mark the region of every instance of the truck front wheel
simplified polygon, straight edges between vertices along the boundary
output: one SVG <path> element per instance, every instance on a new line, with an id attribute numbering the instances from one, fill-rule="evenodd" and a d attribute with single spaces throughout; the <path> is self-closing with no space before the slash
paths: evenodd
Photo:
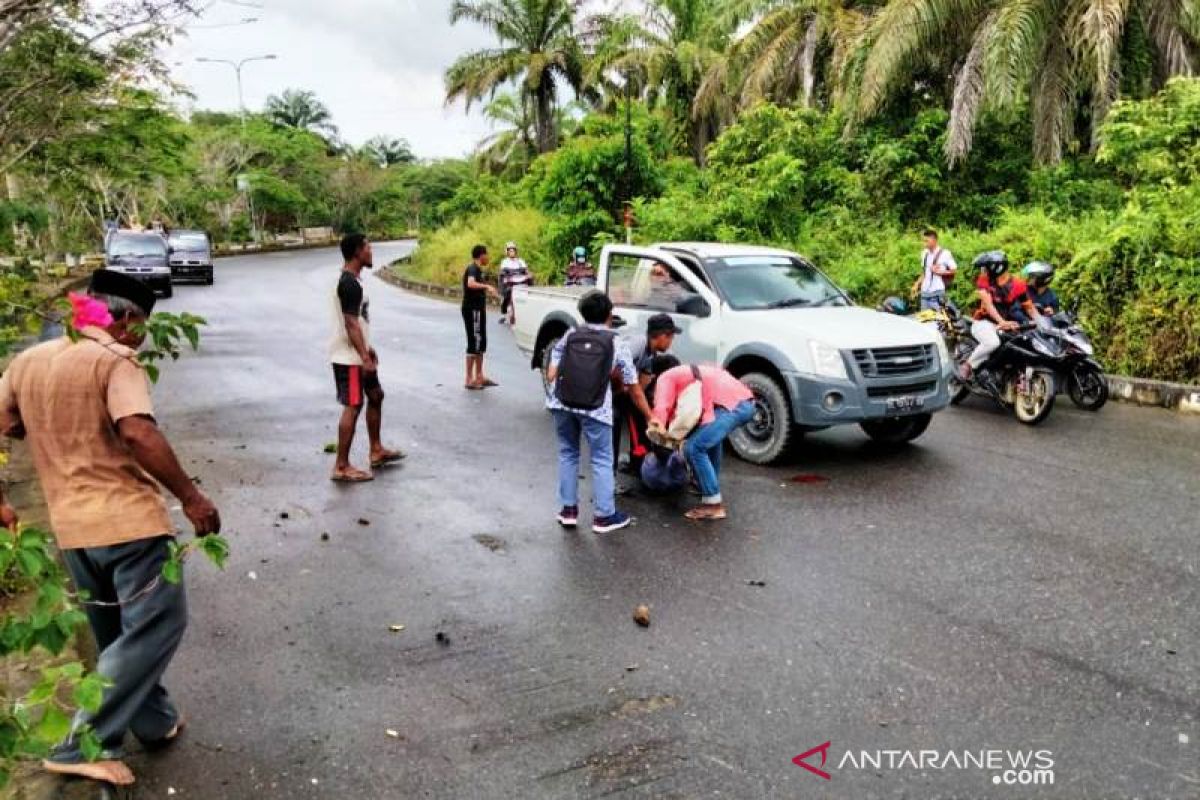
<path id="1" fill-rule="evenodd" d="M 929 426 L 932 418 L 930 413 L 894 418 L 863 421 L 860 426 L 865 433 L 874 440 L 883 444 L 892 445 L 900 445 L 913 441 L 924 433 Z"/>
<path id="2" fill-rule="evenodd" d="M 788 452 L 798 433 L 792 421 L 791 407 L 786 390 L 771 376 L 761 373 L 750 373 L 740 376 L 740 380 L 754 393 L 756 407 L 754 417 L 745 425 L 735 430 L 729 438 L 736 454 L 742 459 L 755 464 L 769 464 L 779 460 Z"/>

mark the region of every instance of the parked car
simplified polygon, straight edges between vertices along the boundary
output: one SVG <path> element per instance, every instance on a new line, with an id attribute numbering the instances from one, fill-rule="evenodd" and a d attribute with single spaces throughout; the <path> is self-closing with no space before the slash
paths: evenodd
<path id="1" fill-rule="evenodd" d="M 173 293 L 170 267 L 168 261 L 168 245 L 166 239 L 158 233 L 123 230 L 115 230 L 108 235 L 105 246 L 105 268 L 124 273 L 145 282 L 155 291 L 169 298 Z"/>
<path id="2" fill-rule="evenodd" d="M 952 362 L 937 331 L 910 320 L 854 305 L 846 294 L 803 257 L 785 250 L 736 244 L 678 243 L 649 247 L 605 246 L 600 259 L 598 286 L 612 297 L 617 318 L 631 331 L 641 332 L 649 315 L 668 312 L 684 332 L 676 337 L 674 351 L 685 362 L 722 364 L 751 388 L 758 404 L 754 419 L 730 438 L 738 456 L 755 463 L 771 463 L 783 457 L 802 433 L 855 422 L 873 439 L 895 444 L 911 441 L 926 431 L 933 413 L 949 405 L 947 379 Z M 516 288 L 516 343 L 546 375 L 547 353 L 567 330 L 581 323 L 575 304 L 585 288 Z"/>
<path id="3" fill-rule="evenodd" d="M 207 285 L 214 285 L 214 274 L 210 240 L 206 232 L 199 230 L 181 230 L 171 230 L 167 238 L 169 249 L 169 262 L 173 281 L 177 283 L 187 280 L 198 280 Z"/>

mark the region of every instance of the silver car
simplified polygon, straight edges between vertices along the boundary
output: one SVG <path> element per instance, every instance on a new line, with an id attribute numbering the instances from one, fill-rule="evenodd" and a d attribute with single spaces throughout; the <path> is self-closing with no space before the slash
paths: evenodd
<path id="1" fill-rule="evenodd" d="M 208 235 L 202 230 L 181 230 L 170 230 L 167 240 L 170 249 L 169 260 L 172 278 L 176 282 L 187 280 L 195 280 L 211 286 L 214 282 L 213 262 L 211 252 L 211 244 Z"/>
<path id="2" fill-rule="evenodd" d="M 168 261 L 168 245 L 166 239 L 158 233 L 123 230 L 117 230 L 110 233 L 105 244 L 105 268 L 126 274 L 146 283 L 156 292 L 167 298 L 172 296 L 171 270 Z"/>

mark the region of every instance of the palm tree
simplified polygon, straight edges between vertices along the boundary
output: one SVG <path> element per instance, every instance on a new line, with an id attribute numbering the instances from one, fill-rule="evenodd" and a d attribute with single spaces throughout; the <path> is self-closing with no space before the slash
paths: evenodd
<path id="1" fill-rule="evenodd" d="M 530 102 L 538 152 L 548 152 L 557 145 L 555 110 L 559 86 L 565 84 L 578 93 L 582 87 L 584 56 L 575 35 L 573 4 L 567 0 L 453 0 L 450 15 L 451 22 L 472 21 L 491 29 L 501 46 L 468 54 L 460 58 L 448 69 L 445 77 L 447 104 L 463 98 L 468 108 L 475 102 L 494 95 L 503 86 L 513 83 Z"/>
<path id="2" fill-rule="evenodd" d="M 268 119 L 276 125 L 309 131 L 325 137 L 336 137 L 337 129 L 332 122 L 332 117 L 327 106 L 317 98 L 314 92 L 308 90 L 286 89 L 279 95 L 269 95 L 265 105 L 264 112 Z"/>
<path id="3" fill-rule="evenodd" d="M 745 3 L 725 0 L 645 0 L 643 12 L 618 16 L 600 15 L 590 18 L 585 29 L 594 49 L 590 73 L 593 82 L 602 87 L 616 76 L 643 95 L 646 102 L 666 108 L 685 131 L 688 145 L 698 163 L 703 163 L 705 147 L 719 130 L 723 115 L 718 108 L 702 107 L 693 114 L 693 102 L 706 76 L 720 68 Z M 611 87 L 606 94 L 615 95 L 619 91 Z"/>
<path id="4" fill-rule="evenodd" d="M 360 153 L 371 161 L 383 168 L 398 164 L 412 164 L 417 160 L 407 140 L 380 135 L 369 140 L 360 148 Z"/>
<path id="5" fill-rule="evenodd" d="M 730 46 L 726 59 L 716 64 L 700 87 L 696 101 L 697 110 L 727 108 L 731 103 L 742 109 L 761 101 L 796 102 L 805 107 L 814 107 L 820 100 L 829 101 L 836 96 L 841 65 L 846 63 L 866 19 L 864 12 L 856 7 L 856 0 L 751 0 L 746 5 L 752 18 L 752 26 Z"/>
<path id="6" fill-rule="evenodd" d="M 483 107 L 483 114 L 495 130 L 479 142 L 476 153 L 480 166 L 489 172 L 498 173 L 515 164 L 527 164 L 536 156 L 536 130 L 529 109 L 528 95 L 508 92 L 498 95 Z"/>
<path id="7" fill-rule="evenodd" d="M 893 0 L 873 17 L 860 38 L 860 48 L 848 71 L 847 107 L 853 124 L 878 113 L 892 93 L 921 70 L 944 78 L 951 89 L 949 100 L 951 115 L 944 153 L 952 164 L 970 153 L 975 124 L 985 110 L 1029 106 L 1033 123 L 1033 152 L 1039 163 L 1058 163 L 1081 121 L 1090 124 L 1092 140 L 1110 105 L 1119 96 L 1123 54 L 1144 37 L 1150 42 L 1135 57 L 1149 56 L 1154 62 L 1153 89 L 1172 76 L 1193 74 L 1198 64 L 1200 32 L 1194 0 Z"/>

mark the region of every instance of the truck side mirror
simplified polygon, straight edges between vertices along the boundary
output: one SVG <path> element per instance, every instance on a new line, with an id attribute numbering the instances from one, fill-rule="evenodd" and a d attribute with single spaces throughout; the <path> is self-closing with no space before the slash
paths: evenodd
<path id="1" fill-rule="evenodd" d="M 705 318 L 711 315 L 711 308 L 708 302 L 701 296 L 697 294 L 693 294 L 677 302 L 676 312 L 682 314 L 701 318 Z"/>

